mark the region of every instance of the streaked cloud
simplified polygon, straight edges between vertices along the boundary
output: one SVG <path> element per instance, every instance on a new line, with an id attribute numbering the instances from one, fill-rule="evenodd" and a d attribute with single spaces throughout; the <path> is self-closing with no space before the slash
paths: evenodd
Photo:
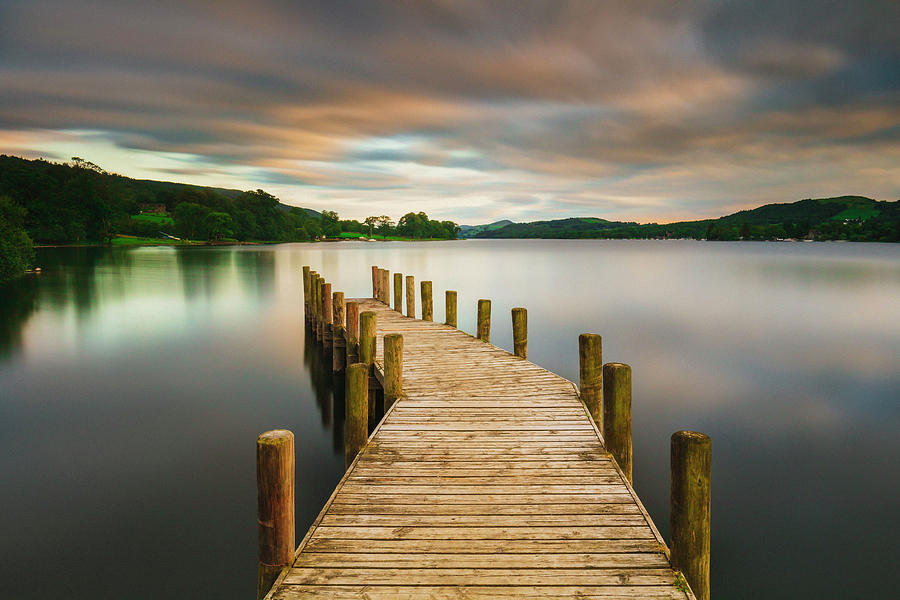
<path id="1" fill-rule="evenodd" d="M 263 187 L 289 203 L 336 210 L 350 217 L 424 210 L 436 217 L 474 223 L 498 218 L 529 219 L 577 215 L 660 221 L 711 216 L 768 202 L 856 192 L 886 200 L 900 197 L 900 40 L 891 24 L 900 22 L 900 3 L 821 3 L 810 0 L 707 2 L 632 1 L 382 2 L 174 2 L 14 0 L 0 3 L 0 152 L 57 158 L 78 154 L 123 174 L 242 188 Z"/>

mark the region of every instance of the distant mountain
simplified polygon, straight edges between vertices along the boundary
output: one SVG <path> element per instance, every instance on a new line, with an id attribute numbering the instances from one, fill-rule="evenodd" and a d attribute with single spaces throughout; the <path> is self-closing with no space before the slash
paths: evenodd
<path id="1" fill-rule="evenodd" d="M 472 226 L 470 225 L 459 225 L 459 237 L 461 238 L 474 237 L 484 231 L 488 231 L 501 228 L 514 223 L 509 220 L 501 220 L 492 223 Z"/>
<path id="2" fill-rule="evenodd" d="M 664 224 L 640 224 L 633 222 L 617 222 L 594 218 L 574 218 L 526 223 L 518 223 L 479 232 L 473 237 L 486 238 L 612 238 L 684 238 L 722 240 L 814 239 L 819 240 L 880 241 L 900 241 L 900 201 L 878 201 L 860 196 L 842 196 L 833 198 L 807 199 L 791 203 L 769 204 L 750 210 L 740 211 L 720 218 Z"/>

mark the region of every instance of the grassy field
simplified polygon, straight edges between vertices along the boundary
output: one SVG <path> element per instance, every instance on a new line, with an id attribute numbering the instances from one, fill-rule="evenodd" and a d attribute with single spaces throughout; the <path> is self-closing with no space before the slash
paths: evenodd
<path id="1" fill-rule="evenodd" d="M 186 245 L 192 243 L 183 241 L 164 238 L 150 238 L 131 236 L 119 236 L 112 238 L 111 245 L 116 246 L 156 245 Z"/>
<path id="2" fill-rule="evenodd" d="M 173 219 L 167 215 L 151 214 L 139 214 L 137 215 L 132 215 L 132 219 L 137 221 L 153 223 L 159 225 L 169 225 L 174 223 Z"/>

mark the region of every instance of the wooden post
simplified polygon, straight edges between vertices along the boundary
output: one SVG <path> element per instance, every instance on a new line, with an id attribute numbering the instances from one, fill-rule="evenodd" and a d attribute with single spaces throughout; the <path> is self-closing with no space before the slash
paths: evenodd
<path id="1" fill-rule="evenodd" d="M 292 562 L 295 549 L 295 463 L 293 434 L 286 430 L 271 430 L 258 435 L 256 452 L 258 500 L 258 568 L 257 599 L 263 599 L 282 569 Z"/>
<path id="2" fill-rule="evenodd" d="M 315 300 L 317 305 L 316 314 L 317 314 L 316 333 L 316 340 L 321 343 L 323 338 L 324 324 L 324 312 L 322 298 L 322 290 L 325 282 L 323 277 L 321 275 L 317 277 L 316 292 L 316 296 Z"/>
<path id="3" fill-rule="evenodd" d="M 306 322 L 308 323 L 310 319 L 309 303 L 310 293 L 309 295 L 310 271 L 310 266 L 303 266 L 302 269 L 304 299 L 304 314 Z"/>
<path id="4" fill-rule="evenodd" d="M 372 297 L 377 300 L 378 296 L 378 285 L 379 281 L 378 276 L 378 267 L 374 265 L 371 267 L 372 273 L 372 279 L 373 293 Z"/>
<path id="5" fill-rule="evenodd" d="M 394 304 L 394 310 L 402 314 L 403 294 L 403 277 L 401 273 L 395 273 L 393 276 L 393 284 L 394 288 L 393 292 Z"/>
<path id="6" fill-rule="evenodd" d="M 630 483 L 633 483 L 631 395 L 632 384 L 631 366 L 620 363 L 607 363 L 602 367 L 603 395 L 603 436 L 606 448 L 613 456 Z"/>
<path id="7" fill-rule="evenodd" d="M 522 358 L 527 358 L 527 310 L 521 307 L 511 308 L 513 337 L 514 354 Z"/>
<path id="8" fill-rule="evenodd" d="M 447 290 L 445 293 L 445 313 L 446 317 L 445 324 L 453 327 L 457 327 L 457 291 Z"/>
<path id="9" fill-rule="evenodd" d="M 415 318 L 415 294 L 414 277 L 409 274 L 406 278 L 406 317 Z"/>
<path id="10" fill-rule="evenodd" d="M 479 299 L 477 305 L 477 337 L 484 342 L 490 342 L 491 301 L 487 299 Z"/>
<path id="11" fill-rule="evenodd" d="M 433 309 L 432 286 L 432 281 L 421 281 L 421 300 L 422 320 L 429 321 L 433 321 Z"/>
<path id="12" fill-rule="evenodd" d="M 316 312 L 317 304 L 315 300 L 316 286 L 318 278 L 318 274 L 314 271 L 310 271 L 309 282 L 309 290 L 310 298 L 309 296 L 310 321 L 311 333 L 315 334 L 317 316 Z"/>
<path id="13" fill-rule="evenodd" d="M 346 349 L 347 358 L 345 363 L 348 365 L 358 361 L 359 319 L 359 303 L 354 301 L 346 303 L 347 342 Z"/>
<path id="14" fill-rule="evenodd" d="M 671 564 L 674 569 L 681 571 L 698 600 L 709 600 L 710 534 L 710 514 L 711 500 L 710 487 L 711 465 L 711 439 L 702 433 L 688 431 L 678 431 L 671 436 Z"/>
<path id="15" fill-rule="evenodd" d="M 390 271 L 386 269 L 383 269 L 381 274 L 382 278 L 382 282 L 381 291 L 382 295 L 381 300 L 383 303 L 389 306 L 390 304 Z"/>
<path id="16" fill-rule="evenodd" d="M 580 334 L 579 339 L 579 355 L 580 377 L 579 387 L 582 400 L 587 407 L 599 430 L 603 432 L 602 381 L 602 336 L 595 334 Z"/>
<path id="17" fill-rule="evenodd" d="M 383 387 L 385 402 L 385 411 L 396 400 L 402 395 L 402 367 L 403 345 L 403 336 L 399 334 L 388 334 L 383 337 L 384 351 L 384 372 Z"/>
<path id="18" fill-rule="evenodd" d="M 324 283 L 322 287 L 323 325 L 322 341 L 323 345 L 323 355 L 330 361 L 333 348 L 333 307 L 332 284 L 328 283 Z"/>
<path id="19" fill-rule="evenodd" d="M 375 359 L 376 347 L 376 313 L 372 311 L 365 311 L 360 314 L 359 349 L 359 362 L 369 365 L 370 371 Z"/>
<path id="20" fill-rule="evenodd" d="M 368 436 L 368 422 L 369 404 L 368 395 L 369 365 L 362 363 L 353 363 L 346 369 L 346 418 L 345 447 L 345 465 L 348 467 L 366 443 Z"/>
<path id="21" fill-rule="evenodd" d="M 333 354 L 332 355 L 332 366 L 333 372 L 340 372 L 344 370 L 346 363 L 346 341 L 344 331 L 345 311 L 344 292 L 333 292 L 333 316 L 332 339 Z"/>

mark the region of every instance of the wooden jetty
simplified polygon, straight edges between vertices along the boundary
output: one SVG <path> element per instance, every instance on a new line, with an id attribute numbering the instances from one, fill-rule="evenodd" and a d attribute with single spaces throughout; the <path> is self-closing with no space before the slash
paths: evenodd
<path id="1" fill-rule="evenodd" d="M 456 294 L 447 293 L 449 325 L 403 316 L 400 275 L 395 275 L 394 308 L 390 304 L 388 272 L 373 267 L 373 298 L 347 300 L 347 315 L 359 313 L 361 326 L 323 321 L 337 312 L 322 310 L 320 277 L 304 267 L 307 319 L 323 341 L 337 336 L 346 359 L 334 362 L 336 371 L 347 365 L 347 436 L 349 463 L 346 473 L 297 548 L 273 540 L 293 525 L 274 505 L 293 502 L 293 462 L 288 481 L 283 462 L 267 467 L 272 432 L 261 435 L 260 484 L 260 596 L 272 600 L 313 599 L 435 599 L 572 598 L 612 600 L 630 598 L 708 599 L 709 531 L 708 443 L 699 449 L 706 462 L 697 463 L 696 444 L 685 446 L 680 439 L 689 433 L 702 442 L 705 436 L 683 431 L 673 437 L 673 475 L 684 472 L 685 482 L 677 492 L 673 481 L 673 538 L 681 545 L 671 553 L 631 485 L 630 368 L 614 363 L 601 370 L 599 336 L 582 336 L 582 396 L 574 384 L 526 360 L 527 338 L 524 309 L 514 309 L 515 355 L 490 344 L 490 302 L 478 301 L 478 338 L 456 329 Z M 385 416 L 366 440 L 365 432 L 369 387 L 385 390 Z M 616 451 L 611 454 L 604 445 L 602 417 L 607 416 L 606 431 L 616 436 Z M 424 282 L 422 304 L 431 320 L 431 282 Z M 292 462 L 293 438 L 281 455 Z M 612 384 L 601 395 L 604 371 Z M 407 314 L 413 280 L 407 276 Z"/>

